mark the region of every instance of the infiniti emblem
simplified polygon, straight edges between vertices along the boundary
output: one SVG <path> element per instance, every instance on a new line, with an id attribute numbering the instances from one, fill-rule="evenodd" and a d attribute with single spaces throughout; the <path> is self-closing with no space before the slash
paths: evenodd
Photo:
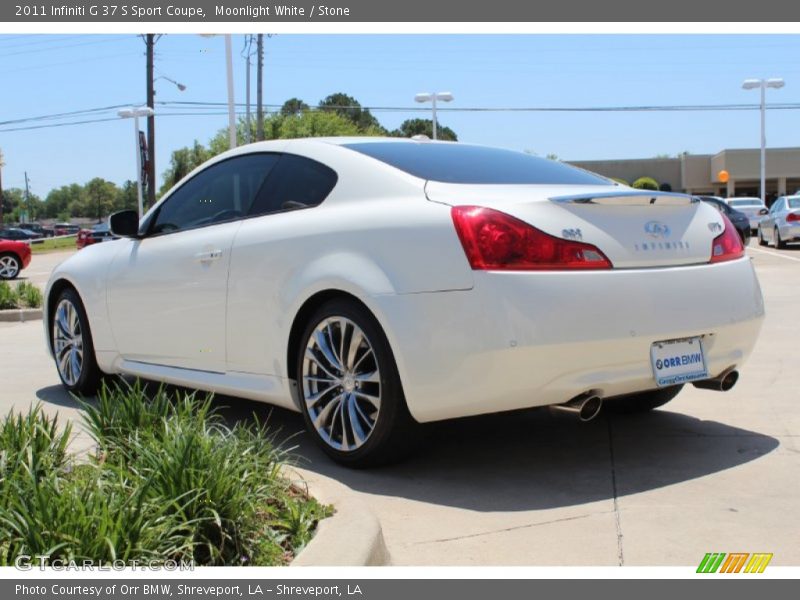
<path id="1" fill-rule="evenodd" d="M 664 238 L 669 237 L 671 232 L 669 226 L 661 222 L 657 221 L 649 221 L 644 226 L 644 230 L 650 237 L 657 238 Z"/>

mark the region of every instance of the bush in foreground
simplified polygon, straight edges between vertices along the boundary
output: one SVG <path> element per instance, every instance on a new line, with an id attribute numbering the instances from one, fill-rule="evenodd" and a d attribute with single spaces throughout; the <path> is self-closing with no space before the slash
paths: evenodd
<path id="1" fill-rule="evenodd" d="M 5 309 L 28 308 L 39 308 L 42 304 L 42 293 L 40 289 L 31 283 L 24 281 L 18 282 L 15 289 L 6 281 L 0 281 L 0 310 Z"/>
<path id="2" fill-rule="evenodd" d="M 76 465 L 66 452 L 70 430 L 59 433 L 57 424 L 35 408 L 26 416 L 8 415 L 0 428 L 0 564 L 11 564 L 17 554 L 49 554 L 51 559 L 105 561 L 194 561 L 198 565 L 275 565 L 284 564 L 311 539 L 318 520 L 328 515 L 329 510 L 296 490 L 279 473 L 284 456 L 261 423 L 227 426 L 208 399 L 160 388 L 153 394 L 137 383 L 103 388 L 95 404 L 83 403 L 87 427 L 97 444 L 97 452 L 88 463 Z"/>

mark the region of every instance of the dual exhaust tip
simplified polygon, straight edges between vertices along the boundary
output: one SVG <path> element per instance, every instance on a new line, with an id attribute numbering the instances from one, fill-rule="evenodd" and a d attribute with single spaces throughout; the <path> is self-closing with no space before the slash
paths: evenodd
<path id="1" fill-rule="evenodd" d="M 589 391 L 561 404 L 553 405 L 554 410 L 571 414 L 575 416 L 582 422 L 591 421 L 599 415 L 603 404 L 603 398 L 595 391 Z M 731 367 L 715 378 L 693 382 L 694 387 L 725 392 L 731 390 L 736 384 L 740 374 L 735 368 Z"/>

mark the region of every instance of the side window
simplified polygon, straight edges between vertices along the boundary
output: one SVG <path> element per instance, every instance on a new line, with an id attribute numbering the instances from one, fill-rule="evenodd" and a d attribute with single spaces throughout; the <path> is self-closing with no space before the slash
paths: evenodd
<path id="1" fill-rule="evenodd" d="M 249 216 L 257 216 L 287 210 L 316 206 L 323 202 L 335 185 L 338 177 L 332 169 L 314 160 L 290 154 L 283 154 L 258 194 L 249 211 Z"/>
<path id="2" fill-rule="evenodd" d="M 278 162 L 280 155 L 264 153 L 246 155 L 229 159 L 207 168 L 185 183 L 168 198 L 156 214 L 148 233 L 156 234 L 189 229 L 239 219 L 246 215 L 250 209 L 254 199 L 273 168 Z"/>

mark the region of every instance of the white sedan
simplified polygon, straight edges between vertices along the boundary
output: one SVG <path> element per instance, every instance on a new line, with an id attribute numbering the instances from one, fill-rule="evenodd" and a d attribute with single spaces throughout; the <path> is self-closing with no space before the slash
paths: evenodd
<path id="1" fill-rule="evenodd" d="M 568 165 L 510 151 L 457 143 L 374 138 L 318 139 L 255 143 L 218 156 L 188 175 L 139 220 L 132 210 L 112 215 L 109 226 L 121 239 L 87 247 L 56 268 L 47 286 L 44 325 L 59 376 L 70 392 L 92 394 L 104 374 L 124 374 L 273 403 L 302 413 L 315 440 L 335 460 L 354 466 L 376 464 L 397 456 L 413 445 L 416 424 L 471 415 L 551 405 L 589 420 L 604 406 L 618 411 L 650 410 L 671 400 L 686 382 L 722 391 L 731 388 L 759 333 L 765 309 L 758 282 L 735 229 L 720 212 L 685 195 L 634 190 Z"/>

